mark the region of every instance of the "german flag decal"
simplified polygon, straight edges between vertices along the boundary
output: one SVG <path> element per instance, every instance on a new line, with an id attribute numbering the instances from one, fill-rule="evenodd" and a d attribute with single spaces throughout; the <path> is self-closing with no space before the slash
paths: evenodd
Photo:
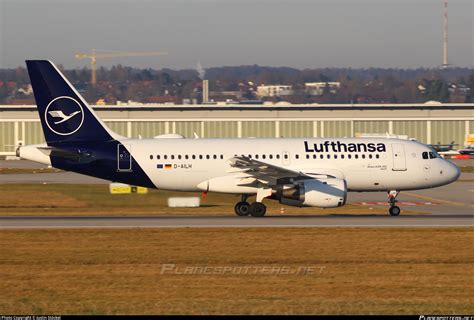
<path id="1" fill-rule="evenodd" d="M 170 164 L 165 164 L 165 169 L 171 169 L 172 167 L 172 165 Z"/>
<path id="2" fill-rule="evenodd" d="M 172 165 L 170 164 L 157 164 L 157 169 L 171 169 L 172 167 Z"/>

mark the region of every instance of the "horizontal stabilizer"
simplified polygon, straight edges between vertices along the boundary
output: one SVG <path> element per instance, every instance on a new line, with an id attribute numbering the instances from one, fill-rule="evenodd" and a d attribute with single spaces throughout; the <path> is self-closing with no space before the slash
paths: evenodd
<path id="1" fill-rule="evenodd" d="M 97 159 L 90 153 L 79 150 L 74 151 L 55 147 L 38 147 L 37 149 L 44 153 L 46 156 L 61 158 L 82 163 L 89 163 Z"/>

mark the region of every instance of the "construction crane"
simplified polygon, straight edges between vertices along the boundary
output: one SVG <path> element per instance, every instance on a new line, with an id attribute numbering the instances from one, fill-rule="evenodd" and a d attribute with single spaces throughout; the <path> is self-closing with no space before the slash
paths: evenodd
<path id="1" fill-rule="evenodd" d="M 96 72 L 97 66 L 97 58 L 104 59 L 120 57 L 144 57 L 153 56 L 166 55 L 166 52 L 131 52 L 109 51 L 92 49 L 90 54 L 82 53 L 76 53 L 75 58 L 79 60 L 86 59 L 90 59 L 91 65 L 91 84 L 95 87 L 97 80 Z M 100 50 L 102 52 L 96 52 Z"/>

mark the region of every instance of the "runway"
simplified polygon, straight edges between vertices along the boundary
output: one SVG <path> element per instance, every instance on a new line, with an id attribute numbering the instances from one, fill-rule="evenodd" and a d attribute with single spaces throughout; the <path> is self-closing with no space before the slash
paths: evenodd
<path id="1" fill-rule="evenodd" d="M 463 173 L 457 182 L 444 186 L 432 189 L 420 190 L 405 192 L 401 192 L 398 198 L 399 202 L 419 203 L 417 204 L 427 203 L 427 205 L 407 206 L 403 206 L 410 210 L 439 215 L 446 213 L 459 214 L 474 214 L 474 204 L 473 200 L 474 192 L 474 173 Z M 65 188 L 69 184 L 109 184 L 109 181 L 83 175 L 71 172 L 59 172 L 57 173 L 42 173 L 0 174 L 0 184 L 66 184 Z M 379 201 L 386 207 L 386 195 L 384 192 L 366 193 L 349 192 L 347 203 L 353 203 L 370 206 L 373 205 L 377 206 Z M 46 168 L 46 166 L 29 161 L 22 160 L 10 161 L 0 160 L 0 168 L 14 168 L 33 169 Z M 459 166 L 474 166 L 474 159 L 468 159 L 466 160 L 452 160 Z"/>
<path id="2" fill-rule="evenodd" d="M 359 228 L 382 227 L 410 228 L 437 227 L 474 227 L 474 215 L 452 215 L 400 216 L 396 217 L 386 216 L 375 216 L 367 215 L 363 216 L 345 215 L 339 215 L 313 216 L 285 216 L 257 218 L 248 217 L 182 216 L 178 217 L 152 216 L 128 217 L 55 217 L 51 216 L 37 217 L 0 217 L 0 229 L 60 229 L 83 228 L 285 228 L 289 227 L 294 228 L 342 227 Z"/>
<path id="3" fill-rule="evenodd" d="M 437 188 L 431 189 L 401 192 L 398 198 L 402 213 L 397 217 L 371 215 L 371 208 L 387 208 L 386 194 L 382 192 L 370 193 L 349 192 L 347 203 L 367 207 L 367 215 L 353 215 L 297 216 L 268 216 L 262 219 L 247 217 L 223 216 L 158 216 L 138 217 L 134 216 L 106 217 L 89 217 L 85 216 L 77 217 L 0 217 L 0 229 L 13 228 L 143 228 L 147 227 L 160 228 L 176 228 L 199 227 L 221 228 L 240 227 L 248 228 L 259 227 L 431 227 L 472 227 L 474 219 L 474 173 L 463 173 L 457 182 Z M 20 174 L 0 174 L 0 184 L 18 183 L 31 184 L 63 184 L 67 188 L 67 184 L 109 184 L 107 181 L 69 172 L 58 173 Z M 19 160 L 20 161 L 0 161 L 0 167 L 11 168 L 38 168 L 43 166 L 32 162 Z M 472 166 L 474 159 L 459 161 L 458 165 L 467 166 Z M 403 210 L 422 213 L 418 216 L 411 215 L 404 216 Z"/>

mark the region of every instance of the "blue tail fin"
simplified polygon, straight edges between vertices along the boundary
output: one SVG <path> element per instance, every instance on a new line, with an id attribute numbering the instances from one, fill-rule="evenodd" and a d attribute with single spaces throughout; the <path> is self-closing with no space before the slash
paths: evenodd
<path id="1" fill-rule="evenodd" d="M 50 145 L 63 142 L 102 141 L 108 141 L 113 139 L 122 138 L 107 128 L 103 122 L 99 119 L 81 96 L 56 67 L 52 62 L 44 60 L 30 60 L 26 62 L 31 83 L 34 93 L 40 118 L 46 141 Z"/>

